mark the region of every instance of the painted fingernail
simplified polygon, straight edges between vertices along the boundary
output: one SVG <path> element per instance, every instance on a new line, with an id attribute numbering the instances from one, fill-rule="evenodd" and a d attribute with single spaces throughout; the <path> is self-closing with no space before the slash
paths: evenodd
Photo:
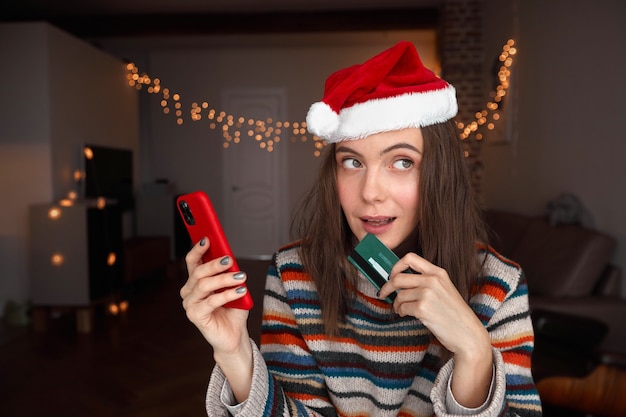
<path id="1" fill-rule="evenodd" d="M 241 280 L 245 278 L 246 274 L 243 272 L 238 272 L 234 274 L 233 277 L 236 280 Z"/>
<path id="2" fill-rule="evenodd" d="M 242 294 L 246 292 L 246 287 L 244 286 L 240 287 L 238 287 L 235 291 L 240 294 Z"/>
<path id="3" fill-rule="evenodd" d="M 223 265 L 227 265 L 229 262 L 229 256 L 227 256 L 223 257 L 220 261 L 220 264 Z"/>
<path id="4" fill-rule="evenodd" d="M 200 241 L 200 243 L 199 241 L 200 246 L 205 246 L 206 242 L 206 237 L 203 237 Z"/>
<path id="5" fill-rule="evenodd" d="M 376 292 L 376 297 L 379 298 L 380 298 L 380 290 Z"/>

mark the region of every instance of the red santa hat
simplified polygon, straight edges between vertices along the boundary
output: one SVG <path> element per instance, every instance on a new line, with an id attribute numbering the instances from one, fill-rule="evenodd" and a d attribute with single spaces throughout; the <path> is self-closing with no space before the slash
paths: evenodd
<path id="1" fill-rule="evenodd" d="M 422 127 L 447 121 L 456 115 L 458 109 L 454 87 L 424 67 L 413 44 L 406 41 L 402 41 L 365 62 L 334 72 L 326 81 L 323 99 L 310 107 L 306 120 L 309 132 L 331 143 L 346 140 L 360 139 L 376 133 L 397 130 L 410 127 Z"/>

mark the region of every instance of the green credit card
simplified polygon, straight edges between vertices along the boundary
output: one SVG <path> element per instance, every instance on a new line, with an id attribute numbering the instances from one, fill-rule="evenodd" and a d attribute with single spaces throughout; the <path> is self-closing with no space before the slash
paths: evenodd
<path id="1" fill-rule="evenodd" d="M 349 261 L 379 290 L 388 281 L 392 268 L 400 259 L 373 234 L 367 234 L 355 247 L 348 257 Z M 394 292 L 386 298 L 389 303 L 393 303 L 397 294 Z"/>

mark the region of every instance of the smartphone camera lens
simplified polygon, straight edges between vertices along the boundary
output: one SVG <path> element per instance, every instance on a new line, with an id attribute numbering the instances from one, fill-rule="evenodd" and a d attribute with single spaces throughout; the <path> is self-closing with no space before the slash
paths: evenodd
<path id="1" fill-rule="evenodd" d="M 195 225 L 195 220 L 192 214 L 191 210 L 186 202 L 184 200 L 179 203 L 179 206 L 183 215 L 185 222 L 190 225 Z"/>

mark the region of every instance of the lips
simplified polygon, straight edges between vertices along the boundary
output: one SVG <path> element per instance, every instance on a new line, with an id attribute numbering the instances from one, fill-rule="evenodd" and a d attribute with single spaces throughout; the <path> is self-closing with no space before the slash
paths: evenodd
<path id="1" fill-rule="evenodd" d="M 393 217 L 386 217 L 384 218 L 362 218 L 361 220 L 365 223 L 369 225 L 374 227 L 383 226 L 388 224 L 392 222 L 395 218 Z"/>
<path id="2" fill-rule="evenodd" d="M 396 217 L 385 217 L 377 216 L 375 217 L 362 217 L 360 218 L 363 230 L 367 233 L 375 234 L 376 235 L 380 235 L 390 231 L 393 223 L 396 219 Z"/>

